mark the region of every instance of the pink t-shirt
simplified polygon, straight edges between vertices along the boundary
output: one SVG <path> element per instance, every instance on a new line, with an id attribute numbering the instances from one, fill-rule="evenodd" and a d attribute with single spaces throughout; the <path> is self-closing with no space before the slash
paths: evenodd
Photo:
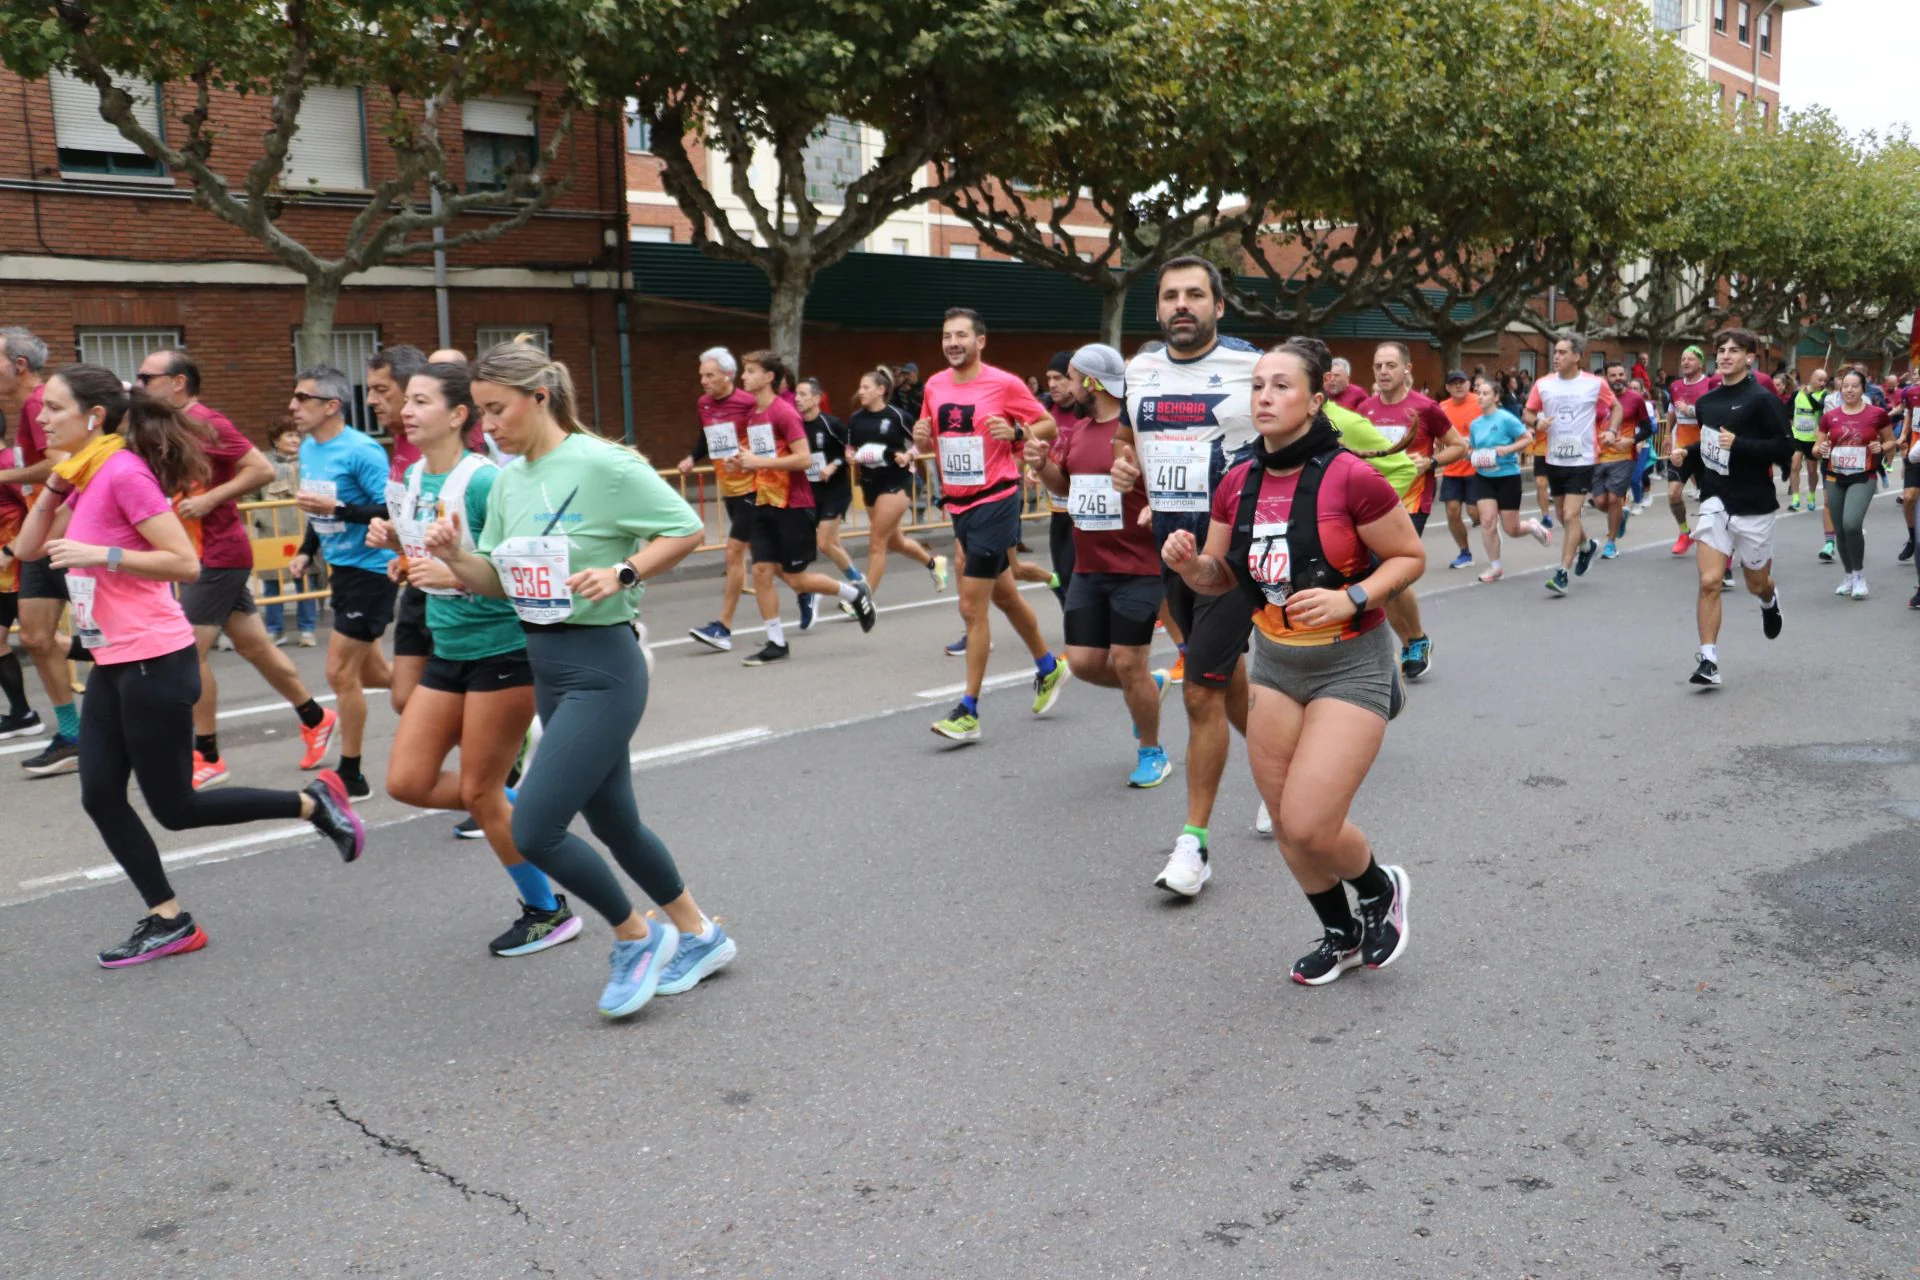
<path id="1" fill-rule="evenodd" d="M 422 456 L 420 451 L 407 437 L 405 429 L 394 432 L 392 460 L 390 467 L 390 479 L 397 481 L 404 480 L 404 474 L 413 462 L 420 460 Z M 483 448 L 477 452 L 485 452 Z"/>
<path id="2" fill-rule="evenodd" d="M 965 383 L 956 382 L 950 369 L 935 374 L 926 384 L 921 416 L 932 423 L 948 515 L 960 514 L 975 506 L 1017 495 L 1020 475 L 1019 446 L 993 437 L 985 424 L 990 418 L 1003 417 L 1022 426 L 1048 416 L 1022 378 L 993 366 L 982 364 L 977 375 Z M 955 475 L 984 477 L 971 483 L 951 479 Z"/>
<path id="3" fill-rule="evenodd" d="M 208 568 L 252 569 L 254 563 L 250 538 L 238 511 L 237 499 L 223 503 L 201 519 L 201 564 Z M 211 489 L 227 484 L 233 479 L 239 463 L 255 446 L 225 415 L 197 402 L 185 409 L 186 415 L 213 428 L 216 439 L 202 446 L 212 467 L 206 488 Z"/>
<path id="4" fill-rule="evenodd" d="M 69 595 L 77 600 L 74 579 L 93 582 L 92 618 L 102 636 L 89 647 L 95 663 L 106 665 L 140 661 L 176 652 L 194 644 L 194 634 L 169 584 L 99 567 L 71 569 L 68 574 Z M 145 462 L 130 450 L 123 449 L 104 462 L 89 484 L 66 499 L 73 514 L 64 536 L 69 540 L 99 546 L 118 546 L 128 551 L 153 550 L 136 525 L 172 510 L 172 503 Z"/>

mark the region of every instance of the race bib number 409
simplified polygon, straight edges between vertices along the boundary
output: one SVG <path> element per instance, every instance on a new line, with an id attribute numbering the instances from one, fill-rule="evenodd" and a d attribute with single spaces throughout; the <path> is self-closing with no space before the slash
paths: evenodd
<path id="1" fill-rule="evenodd" d="M 984 436 L 976 435 L 942 435 L 938 440 L 940 469 L 943 485 L 980 488 L 986 484 Z"/>

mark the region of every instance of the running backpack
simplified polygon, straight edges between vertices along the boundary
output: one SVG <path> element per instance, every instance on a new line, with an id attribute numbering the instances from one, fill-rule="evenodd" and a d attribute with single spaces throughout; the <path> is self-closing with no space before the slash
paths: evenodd
<path id="1" fill-rule="evenodd" d="M 1366 576 L 1345 576 L 1326 561 L 1318 531 L 1317 498 L 1326 471 L 1334 459 L 1348 450 L 1341 446 L 1308 460 L 1300 472 L 1285 534 L 1290 562 L 1288 594 L 1310 589 L 1341 590 Z M 1255 539 L 1256 511 L 1266 475 L 1256 463 L 1252 463 L 1240 496 L 1227 557 L 1242 592 L 1257 610 L 1281 602 L 1270 599 L 1264 586 L 1253 577 L 1248 567 Z"/>

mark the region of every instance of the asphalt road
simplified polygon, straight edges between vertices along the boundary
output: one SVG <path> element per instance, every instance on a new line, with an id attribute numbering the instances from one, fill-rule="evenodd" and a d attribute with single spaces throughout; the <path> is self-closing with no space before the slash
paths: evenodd
<path id="1" fill-rule="evenodd" d="M 1690 689 L 1692 570 L 1664 554 L 1669 522 L 1648 518 L 1563 601 L 1541 591 L 1537 547 L 1511 556 L 1507 583 L 1473 587 L 1436 557 L 1423 592 L 1437 660 L 1392 731 L 1354 813 L 1383 857 L 1411 871 L 1414 942 L 1399 965 L 1310 991 L 1285 979 L 1316 930 L 1275 849 L 1246 828 L 1257 799 L 1237 751 L 1214 826 L 1215 879 L 1199 901 L 1174 903 L 1150 886 L 1182 818 L 1180 772 L 1157 792 L 1127 792 L 1128 718 L 1113 693 L 1071 684 L 1048 720 L 1027 714 L 1018 644 L 1002 639 L 980 745 L 955 750 L 927 732 L 962 671 L 938 652 L 956 618 L 902 563 L 873 636 L 837 622 L 798 640 L 789 667 L 755 671 L 677 643 L 660 647 L 655 703 L 635 743 L 642 808 L 742 948 L 730 971 L 617 1027 L 594 1016 L 608 934 L 519 961 L 484 954 L 513 905 L 488 852 L 380 798 L 368 856 L 352 868 L 298 837 L 208 851 L 210 842 L 272 828 L 170 835 L 180 893 L 214 940 L 203 953 L 117 973 L 91 962 L 139 913 L 82 816 L 73 779 L 2 780 L 0 1050 L 0 1276 L 603 1276 L 1909 1277 L 1920 1273 L 1920 1129 L 1911 1100 L 1920 953 L 1920 758 L 1909 688 L 1911 566 L 1895 565 L 1899 508 L 1883 501 L 1870 521 L 1872 602 L 1839 601 L 1806 516 L 1780 524 L 1786 634 L 1769 645 L 1745 594 L 1728 596 L 1721 691 Z M 276 711 L 229 720 L 222 739 L 249 781 L 292 780 L 289 717 Z M 656 641 L 711 617 L 711 581 L 650 592 Z M 262 703 L 264 687 L 222 655 L 232 707 Z M 391 719 L 381 711 L 367 756 L 382 762 Z"/>

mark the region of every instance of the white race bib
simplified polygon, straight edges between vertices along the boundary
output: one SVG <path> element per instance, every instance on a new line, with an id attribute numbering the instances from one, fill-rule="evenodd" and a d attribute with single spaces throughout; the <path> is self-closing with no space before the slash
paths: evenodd
<path id="1" fill-rule="evenodd" d="M 1169 437 L 1157 432 L 1142 437 L 1140 452 L 1151 507 L 1158 512 L 1203 512 L 1209 510 L 1211 443 L 1204 441 Z"/>
<path id="2" fill-rule="evenodd" d="M 1383 438 L 1388 449 L 1396 449 L 1408 435 L 1410 428 L 1404 425 L 1397 426 L 1381 426 L 1377 428 Z"/>
<path id="3" fill-rule="evenodd" d="M 333 481 L 311 480 L 302 478 L 299 492 L 331 502 L 338 502 L 337 484 Z M 346 527 L 345 522 L 337 518 L 312 516 L 309 523 L 315 532 L 323 536 L 343 533 Z"/>
<path id="4" fill-rule="evenodd" d="M 887 463 L 887 447 L 882 443 L 870 443 L 860 446 L 855 453 L 855 460 L 863 467 L 881 467 Z"/>
<path id="5" fill-rule="evenodd" d="M 805 473 L 806 479 L 815 484 L 824 480 L 824 471 L 827 461 L 824 455 L 814 450 L 809 456 L 809 464 Z"/>
<path id="6" fill-rule="evenodd" d="M 1829 459 L 1833 470 L 1836 474 L 1847 475 L 1860 474 L 1867 469 L 1868 450 L 1865 445 L 1859 446 L 1837 446 L 1832 448 Z"/>
<path id="7" fill-rule="evenodd" d="M 1119 531 L 1123 524 L 1122 498 L 1108 474 L 1076 474 L 1071 476 L 1068 499 L 1070 514 L 1077 530 L 1088 532 L 1106 532 Z"/>
<path id="8" fill-rule="evenodd" d="M 720 423 L 702 427 L 709 456 L 712 460 L 722 461 L 737 455 L 740 451 L 738 434 L 736 425 L 732 423 Z"/>
<path id="9" fill-rule="evenodd" d="M 1718 474 L 1724 476 L 1730 474 L 1730 450 L 1721 447 L 1717 428 L 1702 431 L 1700 442 L 1701 456 L 1704 465 Z"/>
<path id="10" fill-rule="evenodd" d="M 1560 465 L 1585 465 L 1591 460 L 1587 457 L 1583 441 L 1577 437 L 1563 437 L 1550 440 L 1549 456 L 1552 463 Z"/>
<path id="11" fill-rule="evenodd" d="M 566 582 L 570 574 L 570 545 L 565 536 L 526 536 L 506 539 L 490 553 L 509 601 L 522 621 L 535 624 L 551 624 L 568 620 L 572 611 L 572 596 Z"/>
<path id="12" fill-rule="evenodd" d="M 397 524 L 407 518 L 409 506 L 409 492 L 406 484 L 399 481 L 389 480 L 385 487 L 385 499 L 390 523 Z"/>
<path id="13" fill-rule="evenodd" d="M 1499 466 L 1499 456 L 1493 448 L 1472 450 L 1470 457 L 1470 463 L 1478 471 L 1491 471 Z"/>
<path id="14" fill-rule="evenodd" d="M 1683 401 L 1675 399 L 1674 404 L 1674 410 L 1677 424 L 1688 425 L 1694 425 L 1698 423 L 1696 403 Z"/>
<path id="15" fill-rule="evenodd" d="M 947 486 L 978 487 L 986 485 L 985 448 L 985 437 L 977 435 L 941 435 L 938 439 L 938 452 L 942 483 Z"/>
<path id="16" fill-rule="evenodd" d="M 779 451 L 774 428 L 770 423 L 749 424 L 748 431 L 748 448 L 756 457 L 775 457 Z"/>
<path id="17" fill-rule="evenodd" d="M 1288 523 L 1284 521 L 1254 523 L 1247 565 L 1254 579 L 1260 586 L 1268 601 L 1277 606 L 1284 605 L 1291 592 L 1290 546 L 1287 539 Z"/>
<path id="18" fill-rule="evenodd" d="M 94 616 L 94 605 L 97 583 L 91 575 L 68 574 L 66 584 L 74 633 L 88 651 L 106 649 L 110 643 L 98 626 Z"/>

